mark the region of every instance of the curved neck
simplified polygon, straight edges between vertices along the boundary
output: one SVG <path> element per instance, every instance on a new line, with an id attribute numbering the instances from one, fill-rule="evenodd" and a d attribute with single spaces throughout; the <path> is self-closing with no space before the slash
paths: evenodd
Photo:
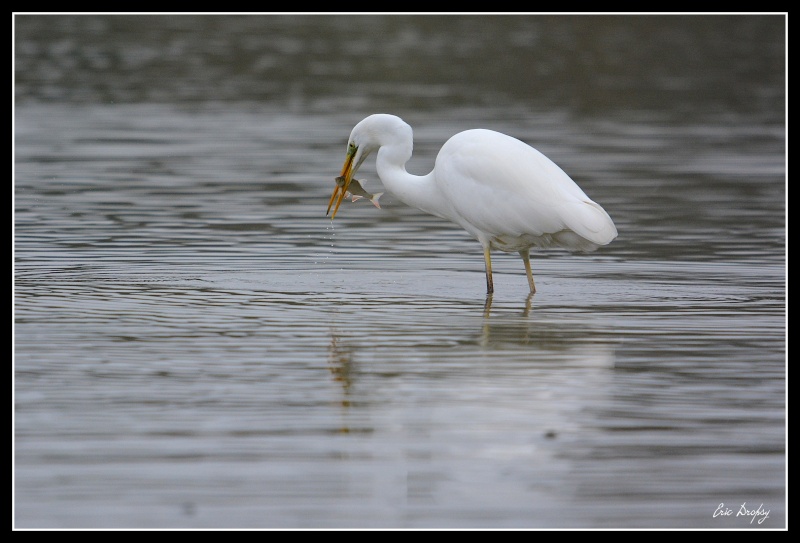
<path id="1" fill-rule="evenodd" d="M 412 155 L 412 142 L 395 142 L 380 146 L 377 154 L 376 165 L 377 173 L 386 189 L 407 205 L 417 208 L 427 213 L 444 218 L 448 218 L 444 211 L 447 207 L 447 202 L 436 185 L 434 170 L 425 176 L 419 176 L 411 174 L 406 171 L 405 165 Z"/>

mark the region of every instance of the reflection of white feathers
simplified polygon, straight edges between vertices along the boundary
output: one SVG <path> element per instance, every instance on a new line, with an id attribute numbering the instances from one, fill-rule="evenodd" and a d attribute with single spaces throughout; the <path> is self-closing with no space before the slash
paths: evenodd
<path id="1" fill-rule="evenodd" d="M 390 460 L 367 472 L 367 484 L 380 487 L 396 503 L 445 503 L 457 495 L 460 509 L 479 511 L 484 515 L 507 515 L 510 507 L 533 513 L 529 521 L 546 525 L 553 517 L 558 519 L 573 501 L 575 464 L 572 454 L 583 440 L 593 441 L 601 411 L 613 400 L 615 353 L 603 332 L 589 322 L 550 315 L 542 320 L 501 315 L 480 320 L 453 316 L 445 322 L 421 315 L 420 322 L 404 330 L 403 323 L 374 321 L 368 331 L 355 327 L 332 339 L 341 360 L 345 352 L 351 378 L 343 395 L 349 401 L 339 412 L 350 433 L 366 420 L 390 443 L 384 451 Z M 397 337 L 418 339 L 419 330 L 424 328 L 426 348 L 415 348 L 413 353 L 398 353 Z M 370 406 L 368 419 L 363 410 L 352 407 L 359 402 Z M 475 488 L 491 489 L 492 500 Z M 336 391 L 346 383 L 336 383 Z"/>

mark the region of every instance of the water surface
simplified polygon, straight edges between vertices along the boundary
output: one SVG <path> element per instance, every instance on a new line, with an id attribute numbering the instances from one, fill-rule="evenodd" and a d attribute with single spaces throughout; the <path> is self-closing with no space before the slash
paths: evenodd
<path id="1" fill-rule="evenodd" d="M 20 528 L 421 528 L 686 528 L 783 528 L 786 524 L 786 276 L 784 32 L 783 17 L 211 17 L 16 16 L 14 211 L 14 524 Z M 495 296 L 487 304 L 480 245 L 460 229 L 384 196 L 380 210 L 365 202 L 345 203 L 333 223 L 323 215 L 352 126 L 368 113 L 398 113 L 416 129 L 412 173 L 429 172 L 438 149 L 452 133 L 479 126 L 504 131 L 537 147 L 564 168 L 613 218 L 621 235 L 612 244 L 586 256 L 545 250 L 531 256 L 539 292 L 531 299 L 518 255 L 495 254 Z M 370 159 L 358 174 L 372 191 L 381 187 Z M 743 504 L 770 514 L 735 516 Z M 713 517 L 722 502 L 735 514 Z"/>

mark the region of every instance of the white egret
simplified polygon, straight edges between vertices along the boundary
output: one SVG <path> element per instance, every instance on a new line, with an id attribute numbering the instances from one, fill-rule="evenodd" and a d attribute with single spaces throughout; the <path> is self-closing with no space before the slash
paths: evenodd
<path id="1" fill-rule="evenodd" d="M 529 258 L 530 248 L 560 247 L 572 250 L 590 251 L 609 243 L 617 236 L 616 226 L 604 209 L 589 198 L 563 170 L 539 151 L 517 139 L 499 132 L 483 129 L 466 130 L 451 137 L 438 152 L 433 171 L 423 176 L 410 175 L 404 167 L 412 155 L 413 135 L 411 127 L 396 115 L 375 114 L 365 118 L 354 127 L 348 141 L 345 163 L 341 172 L 345 181 L 334 188 L 326 215 L 336 201 L 331 220 L 335 217 L 354 174 L 371 152 L 377 151 L 376 168 L 384 187 L 405 204 L 458 224 L 482 244 L 485 261 L 487 294 L 494 293 L 490 253 L 492 249 L 519 253 L 523 259 L 531 294 L 536 291 Z"/>

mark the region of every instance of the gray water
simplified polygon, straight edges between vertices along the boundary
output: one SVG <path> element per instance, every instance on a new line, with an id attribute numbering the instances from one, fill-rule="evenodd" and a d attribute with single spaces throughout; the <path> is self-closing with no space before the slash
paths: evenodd
<path id="1" fill-rule="evenodd" d="M 786 247 L 785 30 L 783 17 L 298 16 L 20 16 L 15 17 L 14 310 L 14 525 L 19 528 L 786 528 Z M 494 254 L 495 296 L 486 300 L 481 246 L 457 227 L 383 196 L 381 210 L 363 201 L 344 203 L 333 223 L 324 214 L 353 124 L 375 111 L 398 114 L 416 130 L 411 173 L 427 174 L 442 143 L 457 131 L 478 127 L 500 130 L 534 145 L 566 170 L 615 220 L 620 237 L 588 256 L 550 249 L 531 255 L 538 292 L 531 300 L 521 260 L 514 254 Z M 371 191 L 381 189 L 372 159 L 358 173 Z"/>

